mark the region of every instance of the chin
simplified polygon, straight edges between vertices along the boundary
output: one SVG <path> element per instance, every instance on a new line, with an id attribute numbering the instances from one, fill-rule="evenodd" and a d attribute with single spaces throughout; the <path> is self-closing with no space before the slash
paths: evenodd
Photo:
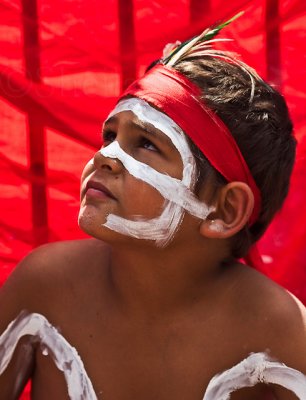
<path id="1" fill-rule="evenodd" d="M 157 248 L 154 241 L 145 240 L 133 238 L 117 232 L 103 226 L 106 220 L 102 218 L 98 221 L 97 215 L 94 215 L 86 210 L 81 209 L 79 213 L 78 220 L 78 224 L 80 229 L 88 235 L 94 238 L 102 241 L 113 247 L 120 246 L 127 246 L 137 247 L 142 246 L 153 248 Z"/>
<path id="2" fill-rule="evenodd" d="M 98 216 L 97 214 L 97 210 L 93 209 L 91 209 L 91 207 L 84 206 L 86 207 L 81 207 L 79 212 L 78 219 L 78 224 L 81 230 L 90 235 L 95 237 L 98 232 L 103 230 L 102 224 L 105 223 L 106 219 L 100 212 Z"/>
<path id="3" fill-rule="evenodd" d="M 89 207 L 81 207 L 78 217 L 78 224 L 81 230 L 92 237 L 103 241 L 109 244 L 117 242 L 120 240 L 121 235 L 103 226 L 106 221 L 106 216 L 100 215 L 103 213 L 98 213 L 98 216 L 96 210 L 93 210 Z"/>

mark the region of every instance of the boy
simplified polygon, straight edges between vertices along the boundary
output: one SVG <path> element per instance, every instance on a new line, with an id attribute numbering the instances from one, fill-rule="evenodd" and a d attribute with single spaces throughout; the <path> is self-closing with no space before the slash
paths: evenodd
<path id="1" fill-rule="evenodd" d="M 249 248 L 262 234 L 285 198 L 294 159 L 295 145 L 287 109 L 282 98 L 250 69 L 229 54 L 213 51 L 201 37 L 182 45 L 127 90 L 103 126 L 103 147 L 85 167 L 81 183 L 80 227 L 93 239 L 50 244 L 37 249 L 21 262 L 1 291 L 0 350 L 0 399 L 16 399 L 26 381 L 32 376 L 32 398 L 38 400 L 77 398 L 116 400 L 143 399 L 228 399 L 232 391 L 231 399 L 257 400 L 266 398 L 284 400 L 299 398 L 305 394 L 306 352 L 306 311 L 298 300 L 255 270 L 236 261 L 248 254 L 253 261 L 255 252 Z M 239 373 L 222 393 L 226 380 L 222 375 L 218 390 L 212 390 L 215 375 L 233 367 L 245 359 L 249 368 L 244 381 Z M 252 353 L 267 353 L 258 364 L 248 356 Z M 269 361 L 274 369 L 267 379 Z M 285 363 L 291 370 L 273 361 Z"/>

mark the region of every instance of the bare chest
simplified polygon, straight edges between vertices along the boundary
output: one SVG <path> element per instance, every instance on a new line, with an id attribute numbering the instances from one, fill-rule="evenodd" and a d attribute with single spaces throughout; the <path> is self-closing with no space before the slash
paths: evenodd
<path id="1" fill-rule="evenodd" d="M 229 343 L 225 346 L 220 344 L 212 331 L 207 337 L 195 333 L 178 331 L 176 326 L 171 329 L 155 330 L 147 326 L 136 327 L 116 326 L 85 327 L 75 325 L 71 322 L 68 335 L 70 344 L 75 347 L 83 363 L 84 371 L 79 371 L 81 380 L 87 375 L 93 387 L 97 399 L 114 400 L 168 399 L 203 400 L 209 380 L 215 375 L 231 366 L 229 359 L 232 353 L 228 348 Z M 44 355 L 38 349 L 36 368 L 33 380 L 33 399 L 45 400 L 54 399 L 69 399 L 67 383 L 63 374 L 55 363 L 52 354 Z M 264 397 L 264 388 L 259 386 L 251 389 L 247 389 L 235 394 L 234 400 L 262 400 L 270 397 Z"/>

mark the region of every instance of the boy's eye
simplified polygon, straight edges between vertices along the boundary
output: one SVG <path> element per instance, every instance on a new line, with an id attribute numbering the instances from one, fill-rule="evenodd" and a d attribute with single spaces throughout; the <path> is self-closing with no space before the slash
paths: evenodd
<path id="1" fill-rule="evenodd" d="M 149 140 L 145 138 L 142 138 L 140 145 L 144 148 L 151 151 L 155 151 L 157 152 L 159 151 L 157 147 Z"/>
<path id="2" fill-rule="evenodd" d="M 104 144 L 108 144 L 112 142 L 116 139 L 116 133 L 110 130 L 105 130 L 103 133 L 103 142 Z"/>
<path id="3" fill-rule="evenodd" d="M 117 136 L 116 132 L 115 132 L 111 130 L 104 130 L 103 135 L 103 145 L 104 147 L 115 141 Z M 151 141 L 144 137 L 142 137 L 139 142 L 139 147 L 146 149 L 146 150 L 158 152 L 159 151 L 158 149 Z"/>

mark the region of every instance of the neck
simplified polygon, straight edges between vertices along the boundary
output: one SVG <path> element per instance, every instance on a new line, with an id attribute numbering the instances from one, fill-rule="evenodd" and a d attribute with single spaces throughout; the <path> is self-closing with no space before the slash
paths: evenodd
<path id="1" fill-rule="evenodd" d="M 147 317 L 151 316 L 172 313 L 176 310 L 183 309 L 192 305 L 205 298 L 210 301 L 211 295 L 222 276 L 222 259 L 216 257 L 217 251 L 213 251 L 211 246 L 206 252 L 197 248 L 192 248 L 184 246 L 176 246 L 171 245 L 165 249 L 159 249 L 154 246 L 132 246 L 117 246 L 113 248 L 109 275 L 112 291 L 118 303 L 126 312 L 134 314 L 142 314 Z"/>

